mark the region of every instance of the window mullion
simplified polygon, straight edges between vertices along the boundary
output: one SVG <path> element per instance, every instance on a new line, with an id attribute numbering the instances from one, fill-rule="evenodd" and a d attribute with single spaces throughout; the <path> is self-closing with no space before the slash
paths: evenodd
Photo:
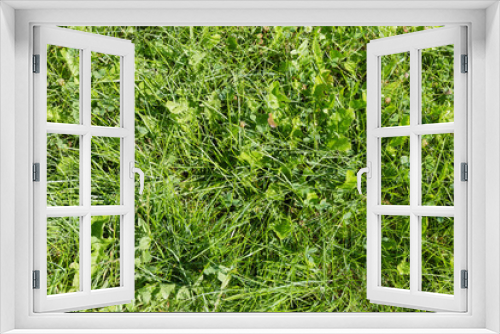
<path id="1" fill-rule="evenodd" d="M 82 137 L 82 142 L 80 154 L 81 156 L 81 185 L 82 193 L 81 195 L 83 207 L 88 211 L 82 218 L 80 253 L 81 262 L 80 267 L 80 281 L 84 292 L 90 293 L 91 289 L 91 217 L 90 213 L 91 199 L 91 134 L 88 130 Z M 86 48 L 82 50 L 82 60 L 81 83 L 82 95 L 81 103 L 82 125 L 90 129 L 91 121 L 91 53 L 90 49 Z"/>
<path id="2" fill-rule="evenodd" d="M 419 53 L 418 49 L 411 48 L 410 53 L 410 126 L 412 130 L 410 134 L 410 206 L 411 210 L 410 219 L 410 292 L 417 293 L 420 289 L 421 255 L 421 236 L 419 232 L 420 222 L 420 218 L 414 210 L 419 206 L 421 187 L 419 178 L 420 162 L 420 152 L 419 135 L 414 132 L 414 128 L 419 125 L 420 121 L 419 113 L 420 105 L 420 88 Z"/>

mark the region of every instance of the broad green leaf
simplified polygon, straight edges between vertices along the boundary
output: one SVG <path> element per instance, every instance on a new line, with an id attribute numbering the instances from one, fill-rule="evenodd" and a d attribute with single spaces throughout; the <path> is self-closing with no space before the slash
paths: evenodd
<path id="1" fill-rule="evenodd" d="M 318 65 L 321 65 L 323 62 L 323 57 L 322 53 L 321 48 L 317 39 L 314 39 L 312 44 L 312 48 L 315 60 Z"/>
<path id="2" fill-rule="evenodd" d="M 202 43 L 205 48 L 210 49 L 211 49 L 219 43 L 221 39 L 221 36 L 218 34 L 213 34 L 203 39 Z"/>
<path id="3" fill-rule="evenodd" d="M 409 262 L 405 261 L 404 261 L 397 265 L 397 270 L 400 275 L 409 275 L 410 273 L 410 266 Z"/>
<path id="4" fill-rule="evenodd" d="M 162 284 L 160 287 L 160 293 L 163 299 L 166 300 L 168 299 L 170 295 L 175 289 L 175 284 Z"/>
<path id="5" fill-rule="evenodd" d="M 272 109 L 278 109 L 279 107 L 279 102 L 278 98 L 274 95 L 270 93 L 271 94 L 268 94 L 266 98 L 267 106 Z"/>
<path id="6" fill-rule="evenodd" d="M 355 189 L 357 185 L 357 177 L 355 172 L 351 170 L 347 170 L 344 183 L 343 182 L 342 188 L 351 189 Z"/>
<path id="7" fill-rule="evenodd" d="M 327 147 L 332 150 L 345 151 L 349 150 L 351 147 L 351 139 L 340 135 L 335 135 L 334 137 L 327 142 Z"/>
<path id="8" fill-rule="evenodd" d="M 282 240 L 286 238 L 291 234 L 293 230 L 293 226 L 291 222 L 287 219 L 283 219 L 285 220 L 281 220 L 278 224 L 272 226 L 273 231 L 275 232 L 278 237 L 278 238 Z"/>
<path id="9" fill-rule="evenodd" d="M 194 51 L 191 56 L 189 62 L 189 64 L 195 67 L 198 66 L 201 61 L 205 58 L 206 54 L 206 52 L 204 52 Z"/>
<path id="10" fill-rule="evenodd" d="M 176 300 L 187 300 L 191 298 L 189 289 L 187 287 L 183 286 L 178 291 L 176 296 Z"/>
<path id="11" fill-rule="evenodd" d="M 331 117 L 331 123 L 337 133 L 342 134 L 349 130 L 353 120 L 355 119 L 355 114 L 353 109 L 351 108 L 343 109 L 345 108 L 340 108 L 336 110 L 335 111 Z"/>
<path id="12" fill-rule="evenodd" d="M 238 45 L 237 39 L 236 38 L 231 36 L 227 40 L 228 49 L 233 51 L 237 49 Z"/>
<path id="13" fill-rule="evenodd" d="M 269 87 L 269 92 L 273 95 L 280 101 L 285 102 L 289 102 L 289 100 L 285 94 L 282 91 L 280 87 L 280 85 L 278 81 L 273 81 Z"/>
<path id="14" fill-rule="evenodd" d="M 166 104 L 166 106 L 169 110 L 171 112 L 174 114 L 180 114 L 185 112 L 188 111 L 188 107 L 187 102 L 183 102 L 179 103 L 172 101 L 168 101 Z"/>
<path id="15" fill-rule="evenodd" d="M 150 302 L 151 298 L 151 293 L 148 288 L 144 289 L 144 288 L 140 290 L 139 291 L 139 296 L 141 300 L 144 304 L 148 304 Z"/>
<path id="16" fill-rule="evenodd" d="M 352 74 L 355 75 L 357 70 L 357 66 L 358 66 L 355 62 L 348 60 L 350 61 L 343 62 L 344 67 Z"/>
<path id="17" fill-rule="evenodd" d="M 147 236 L 140 238 L 138 249 L 142 250 L 146 250 L 150 248 L 151 238 Z"/>
<path id="18" fill-rule="evenodd" d="M 265 197 L 270 200 L 279 201 L 283 201 L 285 196 L 284 192 L 282 190 L 278 185 L 272 184 L 271 184 L 265 193 Z"/>

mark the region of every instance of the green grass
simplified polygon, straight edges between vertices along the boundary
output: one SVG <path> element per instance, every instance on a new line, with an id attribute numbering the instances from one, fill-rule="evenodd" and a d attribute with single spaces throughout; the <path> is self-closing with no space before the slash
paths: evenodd
<path id="1" fill-rule="evenodd" d="M 71 27 L 78 30 L 132 40 L 136 47 L 136 165 L 146 173 L 145 194 L 136 197 L 136 252 L 135 269 L 136 297 L 133 303 L 88 311 L 111 312 L 356 312 L 411 311 L 399 308 L 371 304 L 366 298 L 366 197 L 356 193 L 355 173 L 366 164 L 366 45 L 370 40 L 425 29 L 421 27 Z M 49 121 L 74 122 L 78 106 L 72 103 L 79 78 L 74 66 L 75 52 L 55 47 L 49 50 Z M 425 289 L 437 292 L 453 291 L 452 271 L 453 222 L 425 223 Z M 116 63 L 102 55 L 92 58 L 93 67 L 92 116 L 95 124 L 116 125 L 117 106 L 110 102 L 116 94 Z M 425 160 L 429 201 L 442 206 L 450 197 L 450 172 L 452 155 L 449 138 L 432 136 Z M 95 288 L 115 285 L 118 273 L 105 263 L 116 263 L 118 230 L 111 219 L 104 219 L 92 232 Z M 406 66 L 397 56 L 383 62 L 388 79 L 383 91 L 384 121 L 394 125 L 406 123 L 404 103 L 408 79 Z M 389 140 L 382 157 L 387 163 L 385 199 L 401 203 L 408 200 L 408 188 L 402 180 L 408 180 L 408 142 L 404 139 Z M 403 224 L 388 224 L 387 236 L 383 241 L 384 282 L 402 287 L 407 283 L 408 258 Z M 116 199 L 116 148 L 100 139 L 92 166 L 97 170 L 92 192 L 95 203 L 114 203 Z M 64 152 L 53 156 L 53 167 L 64 182 L 51 183 L 50 205 L 75 201 L 78 184 L 68 182 L 68 165 L 75 169 L 74 139 L 62 138 L 54 147 Z M 453 111 L 447 68 L 436 62 L 431 53 L 423 59 L 429 74 L 435 73 L 426 104 L 433 121 Z M 53 269 L 49 286 L 59 292 L 74 291 L 78 284 L 74 272 L 66 269 L 68 263 L 79 264 L 69 258 L 73 244 L 55 242 L 49 245 L 49 261 Z M 75 235 L 65 227 L 48 230 L 51 238 Z"/>

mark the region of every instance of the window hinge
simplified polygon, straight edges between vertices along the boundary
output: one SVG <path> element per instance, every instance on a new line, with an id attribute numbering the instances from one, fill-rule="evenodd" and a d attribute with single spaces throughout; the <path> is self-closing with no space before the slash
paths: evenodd
<path id="1" fill-rule="evenodd" d="M 461 288 L 463 289 L 467 289 L 468 287 L 468 271 L 466 270 L 461 270 Z"/>
<path id="2" fill-rule="evenodd" d="M 468 181 L 468 164 L 466 163 L 461 163 L 461 181 Z"/>
<path id="3" fill-rule="evenodd" d="M 39 182 L 40 180 L 40 165 L 39 163 L 35 163 L 33 164 L 32 173 L 32 180 L 35 182 Z"/>
<path id="4" fill-rule="evenodd" d="M 462 54 L 461 57 L 461 73 L 468 73 L 468 55 Z"/>
<path id="5" fill-rule="evenodd" d="M 34 54 L 33 57 L 33 73 L 40 73 L 40 55 L 38 54 Z"/>
<path id="6" fill-rule="evenodd" d="M 33 283 L 32 285 L 33 289 L 40 289 L 40 271 L 38 270 L 34 270 L 32 274 Z"/>

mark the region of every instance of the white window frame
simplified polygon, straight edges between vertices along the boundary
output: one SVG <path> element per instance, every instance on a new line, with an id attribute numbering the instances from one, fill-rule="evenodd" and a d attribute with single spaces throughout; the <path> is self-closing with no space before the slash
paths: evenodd
<path id="1" fill-rule="evenodd" d="M 34 29 L 34 53 L 39 55 L 39 73 L 33 74 L 34 94 L 34 162 L 39 164 L 39 181 L 33 185 L 34 215 L 34 255 L 33 259 L 34 269 L 39 271 L 39 289 L 34 289 L 34 312 L 67 311 L 127 303 L 134 299 L 135 219 L 135 197 L 133 171 L 135 160 L 135 138 L 134 134 L 135 104 L 134 91 L 135 87 L 135 63 L 134 46 L 130 41 L 60 28 L 37 25 Z M 78 124 L 68 124 L 47 122 L 47 45 L 53 45 L 80 50 L 80 120 Z M 78 292 L 47 295 L 47 221 L 48 217 L 79 217 L 79 266 L 80 288 Z M 47 134 L 79 135 L 80 183 L 80 204 L 76 206 L 47 207 Z M 91 55 L 92 51 L 120 57 L 120 102 L 119 127 L 92 126 L 91 121 Z M 91 216 L 119 216 L 120 236 L 118 243 L 120 254 L 119 287 L 91 290 Z M 120 176 L 120 202 L 113 205 L 91 205 L 91 142 L 93 137 L 110 138 L 118 138 L 120 142 L 120 169 L 116 171 Z"/>
<path id="2" fill-rule="evenodd" d="M 297 332 L 341 333 L 345 329 L 352 333 L 398 333 L 413 332 L 410 328 L 419 328 L 421 333 L 492 333 L 500 331 L 500 230 L 498 222 L 500 218 L 500 137 L 499 133 L 500 81 L 500 13 L 497 2 L 454 1 L 414 2 L 410 1 L 388 2 L 381 1 L 357 2 L 340 1 L 328 3 L 307 2 L 272 3 L 272 9 L 266 9 L 267 3 L 238 2 L 232 5 L 213 2 L 198 3 L 118 2 L 97 2 L 4 1 L 0 6 L 0 186 L 0 291 L 2 299 L 0 303 L 0 331 L 15 329 L 12 333 L 41 333 L 48 328 L 50 333 L 77 333 L 73 329 L 89 329 L 89 333 L 105 333 L 107 328 L 122 332 L 132 328 L 167 329 L 161 332 L 181 332 L 174 329 L 187 328 L 219 332 L 247 332 L 244 328 L 254 328 L 253 332 L 291 332 L 295 328 Z M 469 27 L 469 105 L 468 126 L 469 164 L 468 215 L 469 224 L 468 261 L 469 274 L 468 313 L 407 314 L 403 313 L 385 314 L 78 314 L 34 314 L 31 284 L 32 256 L 32 229 L 33 213 L 31 171 L 33 121 L 32 116 L 32 86 L 31 65 L 32 27 L 38 24 L 78 25 L 347 25 L 414 25 L 463 24 Z M 4 185 L 15 186 L 15 198 L 11 199 L 13 191 Z M 122 8 L 127 6 L 149 8 L 141 10 Z M 10 136 L 14 136 L 15 142 L 13 147 Z M 126 333 L 141 333 L 140 329 Z M 15 170 L 15 182 L 11 178 Z M 89 9 L 98 6 L 102 9 Z"/>
<path id="3" fill-rule="evenodd" d="M 467 54 L 466 27 L 457 25 L 374 40 L 367 45 L 367 162 L 371 176 L 367 180 L 367 297 L 371 302 L 427 310 L 442 310 L 462 312 L 467 310 L 467 290 L 461 287 L 461 270 L 467 270 L 467 182 L 461 180 L 461 163 L 467 163 L 467 135 L 466 126 L 467 104 L 467 78 L 470 73 L 461 73 L 461 56 Z M 454 55 L 452 60 L 454 64 L 454 121 L 446 123 L 422 124 L 421 76 L 422 66 L 422 49 L 453 44 Z M 454 274 L 454 289 L 453 294 L 434 293 L 422 291 L 422 237 L 421 218 L 426 217 L 453 217 Z M 421 136 L 429 134 L 452 134 L 454 141 L 454 206 L 426 206 L 421 204 L 422 192 L 422 157 Z M 410 124 L 406 126 L 382 126 L 381 121 L 382 111 L 381 104 L 381 56 L 399 54 L 404 52 L 409 52 L 410 78 Z M 399 289 L 381 285 L 382 220 L 384 216 L 404 216 L 409 218 L 410 269 L 409 289 Z M 408 205 L 381 205 L 382 177 L 382 138 L 400 137 L 408 137 L 410 144 L 410 166 L 409 170 L 410 188 Z"/>

